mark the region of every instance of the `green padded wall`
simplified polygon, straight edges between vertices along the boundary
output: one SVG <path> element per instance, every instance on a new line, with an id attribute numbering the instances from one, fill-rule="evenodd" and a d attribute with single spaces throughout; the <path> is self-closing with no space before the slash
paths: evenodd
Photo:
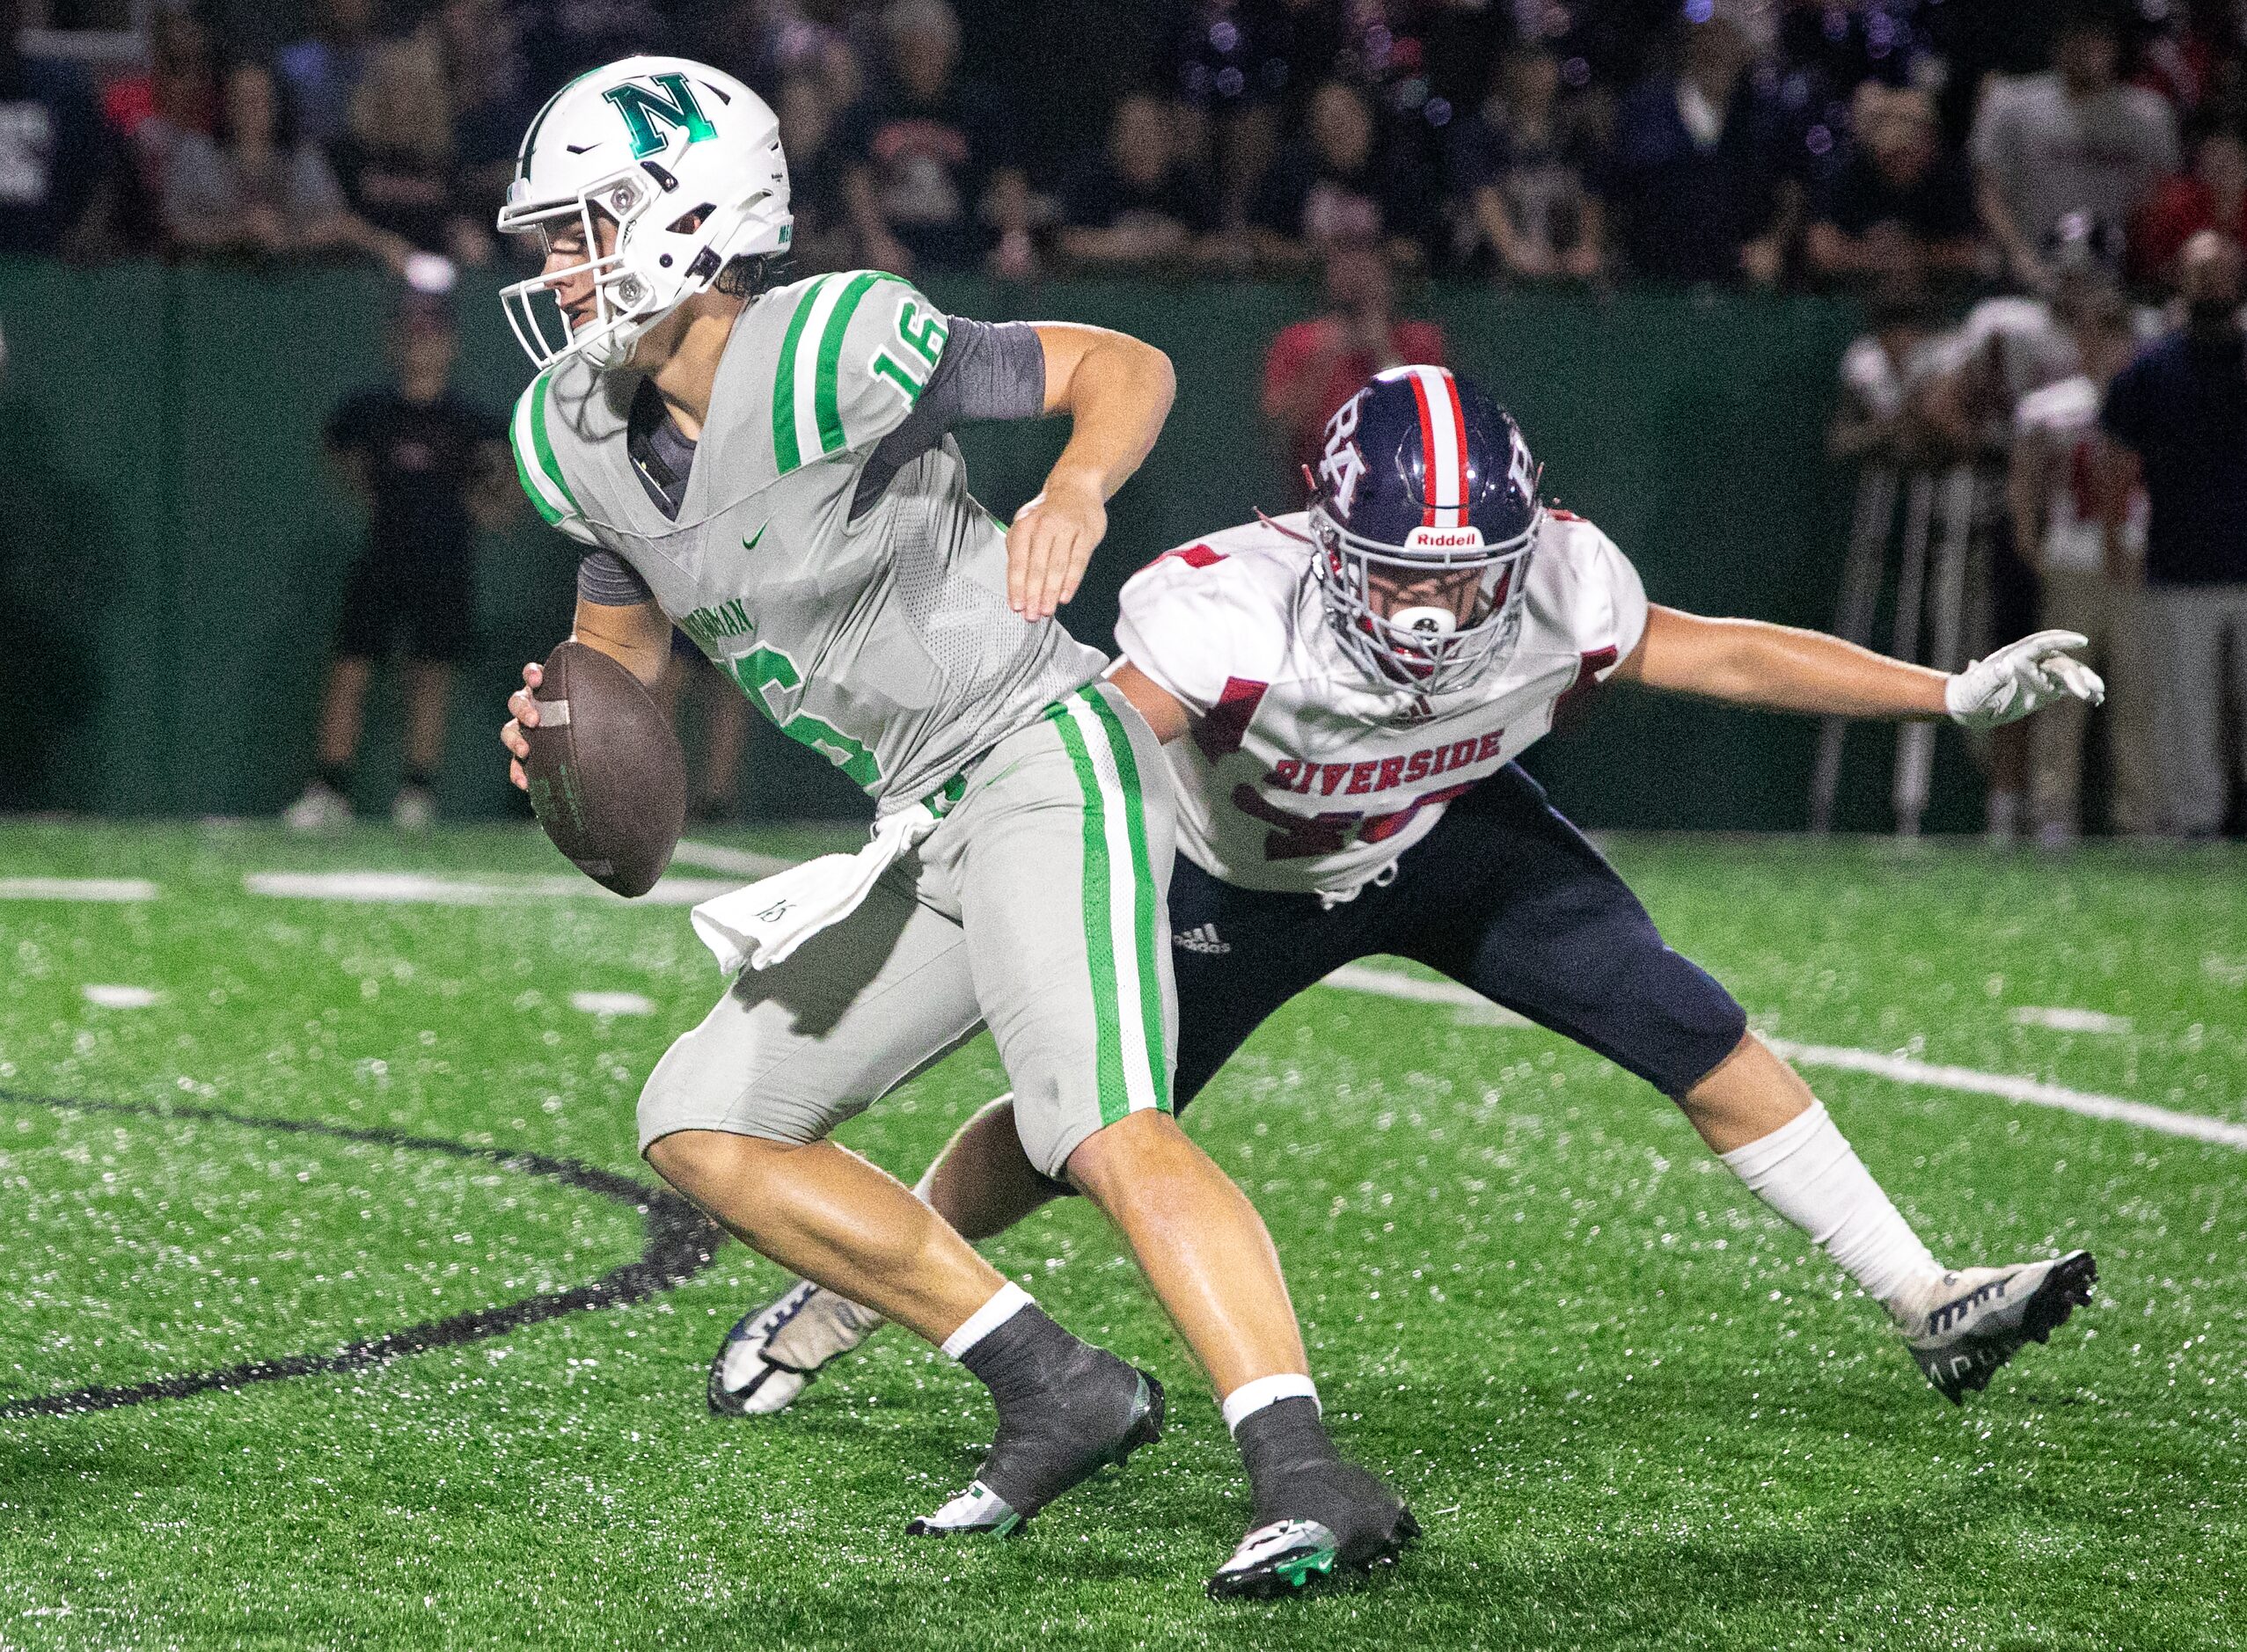
<path id="1" fill-rule="evenodd" d="M 359 524 L 318 449 L 320 422 L 342 395 L 384 375 L 384 288 L 369 274 L 0 264 L 0 327 L 10 344 L 0 408 L 0 806 L 172 815 L 271 814 L 299 789 L 309 769 L 320 667 Z M 1847 517 L 1847 481 L 1822 457 L 1835 364 L 1855 326 L 1847 307 L 1819 301 L 1637 292 L 1607 298 L 1449 288 L 1422 293 L 1414 307 L 1443 323 L 1454 366 L 1480 378 L 1522 418 L 1554 498 L 1599 522 L 1636 560 L 1656 602 L 1817 625 L 1829 619 Z M 1263 433 L 1255 406 L 1263 350 L 1275 330 L 1311 311 L 1308 289 L 1242 284 L 1070 283 L 1021 289 L 949 278 L 931 282 L 932 297 L 962 315 L 1069 318 L 1124 328 L 1168 350 L 1179 369 L 1180 398 L 1160 446 L 1111 509 L 1111 535 L 1068 619 L 1082 635 L 1109 644 L 1116 590 L 1128 573 L 1173 543 L 1300 499 Z M 1812 734 L 1809 726 L 1620 691 L 1532 760 L 1567 809 L 1592 826 L 1759 830 L 1802 824 Z M 441 802 L 455 816 L 497 815 L 512 807 L 493 735 L 515 672 L 567 630 L 574 559 L 527 511 L 480 551 L 478 660 L 462 675 Z M 762 726 L 753 737 L 745 791 L 761 817 L 860 813 L 853 787 Z M 1066 432 L 1053 423 L 974 429 L 964 439 L 979 493 L 1003 515 L 1032 493 Z M 529 376 L 485 279 L 462 293 L 465 388 L 501 411 Z M 1872 730 L 1853 742 L 1843 823 L 1878 828 L 1889 740 Z M 377 679 L 360 800 L 377 808 L 395 778 L 395 716 Z M 1975 813 L 1957 742 L 1945 739 L 1934 823 L 1967 825 Z"/>

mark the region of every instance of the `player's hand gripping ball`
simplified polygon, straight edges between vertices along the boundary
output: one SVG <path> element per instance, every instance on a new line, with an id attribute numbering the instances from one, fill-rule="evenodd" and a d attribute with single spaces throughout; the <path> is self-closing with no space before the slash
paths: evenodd
<path id="1" fill-rule="evenodd" d="M 684 824 L 686 787 L 683 753 L 669 721 L 650 693 L 625 666 L 600 651 L 571 640 L 558 646 L 545 662 L 542 680 L 533 691 L 538 722 L 523 728 L 529 752 L 522 760 L 530 800 L 541 826 L 558 849 L 589 877 L 621 895 L 638 896 L 653 887 L 667 866 Z"/>

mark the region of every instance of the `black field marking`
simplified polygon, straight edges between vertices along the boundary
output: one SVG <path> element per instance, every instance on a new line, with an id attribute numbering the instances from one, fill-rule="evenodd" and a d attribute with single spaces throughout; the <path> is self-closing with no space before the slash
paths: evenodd
<path id="1" fill-rule="evenodd" d="M 0 1418 L 71 1414 L 120 1407 L 307 1375 L 358 1371 L 430 1349 L 494 1337 L 564 1315 L 635 1303 L 687 1282 L 711 1262 L 721 1233 L 697 1208 L 675 1193 L 572 1160 L 370 1129 L 352 1128 L 303 1120 L 251 1116 L 210 1107 L 36 1096 L 0 1087 L 0 1101 L 69 1110 L 213 1122 L 254 1129 L 313 1135 L 481 1160 L 606 1196 L 635 1209 L 646 1220 L 642 1256 L 586 1284 L 406 1327 L 326 1354 L 297 1354 L 120 1386 L 93 1386 L 0 1402 Z"/>

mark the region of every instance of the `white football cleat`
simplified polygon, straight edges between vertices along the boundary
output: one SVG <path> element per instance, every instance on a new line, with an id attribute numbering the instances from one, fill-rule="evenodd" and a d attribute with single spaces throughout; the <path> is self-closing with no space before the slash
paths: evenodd
<path id="1" fill-rule="evenodd" d="M 2056 1259 L 2002 1268 L 1980 1268 L 1944 1273 L 1896 1314 L 1909 1349 L 1931 1384 L 1955 1404 L 1962 1404 L 1965 1393 L 1984 1389 L 1993 1374 L 2030 1341 L 2042 1342 L 2090 1298 L 2097 1273 L 2093 1257 L 2079 1249 Z"/>
<path id="2" fill-rule="evenodd" d="M 709 1408 L 717 1414 L 772 1414 L 788 1407 L 821 1367 L 859 1347 L 883 1321 L 881 1316 L 804 1280 L 771 1304 L 743 1317 L 733 1327 L 711 1365 L 707 1390 Z"/>
<path id="3" fill-rule="evenodd" d="M 348 799 L 323 781 L 314 780 L 282 815 L 283 823 L 292 832 L 310 834 L 337 830 L 350 824 L 355 815 Z"/>

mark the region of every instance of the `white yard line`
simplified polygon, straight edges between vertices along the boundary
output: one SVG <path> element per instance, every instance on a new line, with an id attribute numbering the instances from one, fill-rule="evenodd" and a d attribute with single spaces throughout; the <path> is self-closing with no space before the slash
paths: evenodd
<path id="1" fill-rule="evenodd" d="M 597 1015 L 645 1015 L 652 1013 L 656 1008 L 653 1001 L 637 992 L 613 991 L 582 991 L 571 993 L 569 1002 L 573 1008 L 583 1012 Z"/>
<path id="2" fill-rule="evenodd" d="M 1322 984 L 1345 990 L 1448 1006 L 1467 1012 L 1487 1024 L 1520 1027 L 1533 1025 L 1525 1018 L 1497 1005 L 1470 989 L 1449 980 L 1428 980 L 1355 962 L 1340 968 L 1326 977 Z"/>
<path id="3" fill-rule="evenodd" d="M 151 989 L 136 985 L 88 983 L 82 987 L 83 997 L 91 1005 L 106 1008 L 144 1008 L 156 1005 L 159 995 Z"/>
<path id="4" fill-rule="evenodd" d="M 2067 1007 L 2024 1006 L 2012 1011 L 2010 1020 L 2016 1025 L 2039 1027 L 2054 1030 L 2108 1034 L 2126 1034 L 2134 1029 L 2131 1019 L 2093 1010 Z"/>
<path id="5" fill-rule="evenodd" d="M 150 881 L 126 879 L 77 879 L 36 877 L 0 878 L 0 899 L 110 903 L 128 903 L 155 900 L 161 895 L 160 887 Z"/>
<path id="6" fill-rule="evenodd" d="M 672 863 L 711 872 L 735 874 L 750 880 L 762 879 L 798 864 L 793 860 L 760 852 L 692 840 L 681 840 L 673 850 Z"/>
<path id="7" fill-rule="evenodd" d="M 622 899 L 585 878 L 574 875 L 534 875 L 502 880 L 444 877 L 409 872 L 341 871 L 321 873 L 257 873 L 245 875 L 243 887 L 250 893 L 264 896 L 356 903 L 492 906 L 526 900 L 591 898 L 611 902 Z M 639 903 L 661 906 L 692 905 L 740 887 L 738 879 L 663 878 Z"/>
<path id="8" fill-rule="evenodd" d="M 2088 1117 L 2121 1122 L 2171 1135 L 2247 1151 L 2247 1126 L 2112 1096 L 2082 1092 L 2035 1079 L 1924 1062 L 1904 1056 L 1772 1039 L 1773 1049 L 1800 1065 L 1861 1072 L 1906 1084 L 1997 1097 L 2014 1102 L 2046 1107 Z M 1491 1008 L 1487 1000 L 1466 986 L 1449 981 L 1432 981 L 1355 963 L 1330 975 L 1322 984 L 1402 999 L 1462 1008 Z"/>

